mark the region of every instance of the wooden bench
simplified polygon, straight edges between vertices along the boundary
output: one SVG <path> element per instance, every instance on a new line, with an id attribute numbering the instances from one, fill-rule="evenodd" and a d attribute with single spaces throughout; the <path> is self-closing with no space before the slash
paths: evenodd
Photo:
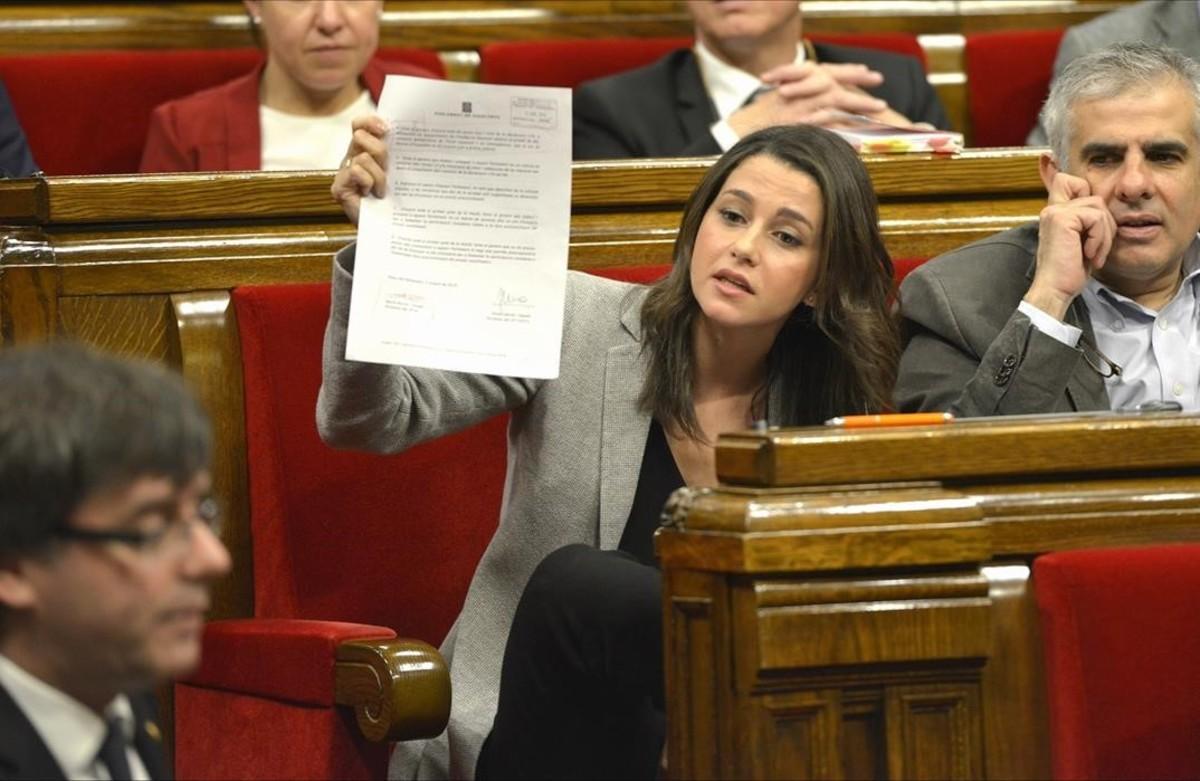
<path id="1" fill-rule="evenodd" d="M 716 456 L 721 488 L 677 495 L 670 527 L 659 531 L 656 545 L 664 568 L 670 777 L 678 778 L 1050 778 L 1051 767 L 1041 643 L 1029 565 L 1040 553 L 1094 547 L 1200 540 L 1200 416 L 1159 415 L 958 422 L 949 425 L 873 431 L 814 428 L 722 437 Z"/>

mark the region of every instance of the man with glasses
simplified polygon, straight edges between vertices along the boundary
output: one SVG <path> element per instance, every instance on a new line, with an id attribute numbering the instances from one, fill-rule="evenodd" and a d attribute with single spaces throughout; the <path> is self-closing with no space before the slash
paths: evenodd
<path id="1" fill-rule="evenodd" d="M 1200 410 L 1200 346 L 1196 286 L 1200 271 L 1200 65 L 1169 48 L 1134 43 L 1118 44 L 1073 61 L 1054 84 L 1041 114 L 1052 149 L 1041 158 L 1040 171 L 1050 196 L 1038 222 L 1004 232 L 926 263 L 906 278 L 899 297 L 908 341 L 901 363 L 895 401 L 902 411 L 943 410 L 966 416 L 1158 407 Z"/>
<path id="2" fill-rule="evenodd" d="M 213 529 L 216 515 L 208 495 L 211 436 L 205 415 L 177 378 L 156 367 L 113 359 L 72 344 L 0 349 L 0 778 L 141 779 L 167 777 L 150 694 L 153 686 L 196 667 L 210 582 L 228 571 L 231 559 Z"/>

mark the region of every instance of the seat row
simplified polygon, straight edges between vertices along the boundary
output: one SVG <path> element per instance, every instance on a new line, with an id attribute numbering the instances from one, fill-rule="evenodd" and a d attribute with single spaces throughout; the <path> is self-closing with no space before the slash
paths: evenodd
<path id="1" fill-rule="evenodd" d="M 7 87 L 38 164 L 49 175 L 74 175 L 128 173 L 137 171 L 152 109 L 158 104 L 224 82 L 250 70 L 262 59 L 257 49 L 133 50 L 0 56 L 0 78 Z M 968 138 L 972 146 L 1021 146 L 1046 92 L 1061 30 L 1033 30 L 967 35 L 964 51 L 967 92 L 965 111 L 960 97 L 942 95 L 958 125 L 971 129 Z M 644 65 L 676 47 L 691 45 L 687 37 L 498 42 L 481 47 L 478 76 L 483 82 L 573 87 L 583 81 Z M 826 42 L 886 49 L 926 60 L 926 53 L 916 35 L 880 33 L 869 35 L 828 35 L 815 38 Z M 380 58 L 415 64 L 441 76 L 448 72 L 437 53 L 424 49 L 380 48 Z"/>

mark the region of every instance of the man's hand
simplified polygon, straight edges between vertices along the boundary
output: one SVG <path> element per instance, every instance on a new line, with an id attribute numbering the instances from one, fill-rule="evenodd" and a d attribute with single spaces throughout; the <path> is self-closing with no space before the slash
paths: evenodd
<path id="1" fill-rule="evenodd" d="M 1117 232 L 1116 224 L 1103 199 L 1091 194 L 1087 180 L 1059 171 L 1052 179 L 1047 204 L 1040 214 L 1037 266 L 1033 282 L 1023 299 L 1059 320 L 1063 319 L 1071 303 L 1083 289 L 1092 273 L 1103 267 Z"/>
<path id="2" fill-rule="evenodd" d="M 892 124 L 910 126 L 908 120 L 887 106 L 886 102 L 867 94 L 863 89 L 880 85 L 884 76 L 862 64 L 818 64 L 807 62 L 780 66 L 761 75 L 763 82 L 775 88 L 730 116 L 728 123 L 740 137 L 769 126 L 792 124 L 812 124 L 827 127 L 837 127 L 844 113 L 860 114 Z"/>
<path id="3" fill-rule="evenodd" d="M 378 115 L 366 115 L 352 120 L 352 138 L 342 164 L 336 173 L 331 188 L 332 197 L 341 205 L 351 222 L 357 226 L 362 196 L 370 194 L 380 197 L 386 194 L 386 184 L 387 148 L 385 139 L 388 124 Z"/>

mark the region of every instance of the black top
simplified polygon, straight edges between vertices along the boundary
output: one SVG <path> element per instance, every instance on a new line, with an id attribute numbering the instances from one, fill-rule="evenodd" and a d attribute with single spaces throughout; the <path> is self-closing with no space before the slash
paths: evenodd
<path id="1" fill-rule="evenodd" d="M 653 545 L 653 534 L 660 524 L 662 510 L 671 493 L 684 485 L 684 481 L 671 452 L 662 427 L 657 420 L 652 419 L 641 464 L 638 482 L 629 516 L 618 549 L 634 556 L 643 564 L 658 567 Z"/>

